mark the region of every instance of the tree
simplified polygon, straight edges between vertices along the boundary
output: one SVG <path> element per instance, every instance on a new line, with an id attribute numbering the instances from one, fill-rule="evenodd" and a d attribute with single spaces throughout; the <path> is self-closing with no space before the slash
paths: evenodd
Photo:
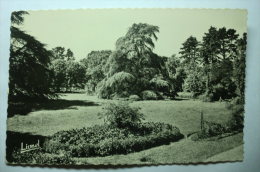
<path id="1" fill-rule="evenodd" d="M 219 45 L 217 53 L 218 53 L 218 58 L 222 59 L 223 60 L 230 59 L 230 60 L 234 58 L 236 49 L 236 43 L 238 36 L 238 34 L 236 34 L 236 30 L 232 29 L 228 29 L 228 31 L 225 27 L 218 29 L 218 41 L 219 41 L 218 45 Z"/>
<path id="2" fill-rule="evenodd" d="M 175 54 L 168 58 L 167 57 L 167 61 L 165 63 L 165 67 L 167 72 L 167 76 L 170 86 L 170 92 L 173 96 L 173 97 L 178 94 L 176 93 L 179 92 L 183 90 L 182 86 L 183 86 L 185 78 L 186 78 L 186 74 L 184 69 L 181 65 L 180 59 L 179 59 Z"/>
<path id="3" fill-rule="evenodd" d="M 157 40 L 157 36 L 156 35 L 159 31 L 159 27 L 143 23 L 138 23 L 140 24 L 133 24 L 128 30 L 125 36 L 118 39 L 116 43 L 116 51 L 117 51 L 121 52 L 121 56 L 120 53 L 116 53 L 117 57 L 121 58 L 120 57 L 129 59 L 132 63 L 131 68 L 132 71 L 128 71 L 130 72 L 136 76 L 139 77 L 138 75 L 142 75 L 142 70 L 151 60 L 153 52 L 152 51 L 155 45 L 154 44 L 153 40 Z M 125 67 L 128 68 L 127 64 Z"/>
<path id="4" fill-rule="evenodd" d="M 21 30 L 18 26 L 22 24 L 24 20 L 23 16 L 29 12 L 23 11 L 12 12 L 11 19 L 11 36 L 10 57 L 9 86 L 10 90 L 9 95 L 9 101 L 18 101 L 21 99 L 25 100 L 34 99 L 39 99 L 50 98 L 56 95 L 52 92 L 51 87 L 51 83 L 52 73 L 50 69 L 49 70 L 49 65 L 51 54 L 47 49 L 46 51 L 45 45 L 37 40 L 32 36 L 28 34 Z"/>
<path id="5" fill-rule="evenodd" d="M 247 35 L 248 34 L 244 33 L 242 38 L 238 39 L 237 42 L 236 56 L 234 60 L 234 69 L 233 73 L 234 79 L 236 86 L 236 92 L 237 94 L 240 98 L 242 103 L 244 102 L 245 94 L 245 76 L 246 58 L 246 51 L 247 39 Z"/>
<path id="6" fill-rule="evenodd" d="M 84 86 L 86 81 L 86 73 L 85 66 L 84 66 L 78 62 L 71 60 L 66 61 L 62 59 L 57 59 L 52 62 L 51 69 L 52 70 L 54 74 L 53 81 L 53 88 L 54 86 L 56 92 L 65 91 L 71 91 L 72 88 L 76 88 L 76 89 L 80 88 L 81 90 Z"/>
<path id="7" fill-rule="evenodd" d="M 60 92 L 63 88 L 66 88 L 67 80 L 66 72 L 67 66 L 66 61 L 61 59 L 55 59 L 57 60 L 53 60 L 50 68 L 53 72 L 54 73 L 53 80 L 53 86 L 56 92 Z"/>
<path id="8" fill-rule="evenodd" d="M 65 47 L 58 46 L 58 47 L 53 48 L 52 51 L 52 59 L 51 59 L 52 61 L 58 59 L 67 60 L 65 61 L 71 60 L 75 60 L 74 54 L 68 47 L 67 51 Z"/>
<path id="9" fill-rule="evenodd" d="M 211 80 L 210 75 L 211 75 L 213 66 L 217 61 L 218 60 L 216 56 L 217 56 L 218 48 L 219 47 L 218 34 L 217 28 L 211 26 L 207 33 L 204 34 L 202 44 L 200 50 L 201 53 L 200 60 L 203 66 L 203 71 L 206 76 L 206 92 L 212 92 Z"/>
<path id="10" fill-rule="evenodd" d="M 58 47 L 53 48 L 52 51 L 53 57 L 52 55 L 52 60 L 61 59 L 63 59 L 64 61 L 65 57 L 65 48 L 63 47 L 58 46 Z"/>
<path id="11" fill-rule="evenodd" d="M 185 90 L 188 91 L 193 92 L 194 96 L 195 95 L 201 94 L 201 93 L 203 90 L 203 88 L 200 88 L 203 86 L 203 82 L 199 76 L 201 72 L 200 61 L 200 55 L 199 46 L 200 44 L 195 37 L 191 36 L 182 44 L 182 45 L 180 53 L 181 55 L 180 57 L 182 61 L 181 62 L 181 66 L 183 66 L 186 74 L 188 76 L 183 80 Z"/>
<path id="12" fill-rule="evenodd" d="M 74 60 L 70 60 L 66 62 L 66 90 L 68 90 L 74 88 L 78 89 L 83 89 L 86 81 L 86 71 L 84 66 L 78 62 L 72 61 Z"/>
<path id="13" fill-rule="evenodd" d="M 67 61 L 70 60 L 75 60 L 74 53 L 69 49 L 68 48 L 65 56 L 65 57 Z"/>
<path id="14" fill-rule="evenodd" d="M 206 32 L 203 38 L 202 49 L 202 60 L 204 67 L 205 74 L 207 75 L 206 90 L 207 94 L 212 93 L 214 99 L 225 98 L 230 98 L 234 96 L 235 85 L 232 80 L 233 62 L 234 57 L 235 59 L 236 45 L 236 41 L 238 37 L 234 29 L 226 29 L 225 27 L 217 29 L 212 26 L 207 34 Z"/>
<path id="15" fill-rule="evenodd" d="M 96 91 L 97 86 L 99 82 L 103 80 L 106 76 L 107 71 L 106 66 L 107 61 L 112 52 L 109 50 L 103 50 L 101 51 L 93 51 L 88 54 L 86 58 L 83 59 L 79 62 L 81 63 L 85 66 L 86 70 L 86 76 L 87 80 L 86 87 L 88 93 L 90 94 L 94 94 Z"/>
<path id="16" fill-rule="evenodd" d="M 122 71 L 115 74 L 112 77 L 106 78 L 100 82 L 100 83 L 98 86 L 98 96 L 102 98 L 110 98 L 108 99 L 115 97 L 126 97 L 128 96 L 136 90 L 132 89 L 134 88 L 134 86 L 136 79 L 132 74 L 125 72 Z"/>
<path id="17" fill-rule="evenodd" d="M 195 69 L 197 64 L 198 64 L 199 52 L 199 43 L 195 37 L 191 36 L 182 44 L 182 45 L 180 53 L 181 55 L 182 60 L 183 58 L 183 63 L 187 64 L 186 67 L 189 70 L 193 70 Z"/>
<path id="18" fill-rule="evenodd" d="M 159 31 L 159 27 L 143 23 L 138 24 L 134 24 L 130 27 L 125 35 L 117 40 L 116 45 L 116 50 L 109 56 L 106 67 L 107 71 L 107 75 L 105 79 L 99 84 L 100 88 L 101 88 L 107 88 L 107 83 L 113 80 L 118 77 L 118 74 L 125 74 L 121 76 L 132 76 L 130 81 L 128 83 L 131 89 L 127 91 L 127 94 L 121 94 L 126 91 L 124 89 L 120 90 L 114 89 L 108 93 L 111 95 L 126 96 L 130 94 L 136 94 L 140 95 L 141 92 L 145 90 L 155 89 L 156 92 L 162 91 L 158 84 L 167 82 L 165 76 L 165 58 L 159 56 L 153 52 L 153 48 L 155 47 L 154 40 L 158 40 L 156 35 Z M 112 82 L 116 85 L 122 82 Z M 105 98 L 110 96 L 106 95 Z M 98 89 L 103 90 L 105 89 Z"/>

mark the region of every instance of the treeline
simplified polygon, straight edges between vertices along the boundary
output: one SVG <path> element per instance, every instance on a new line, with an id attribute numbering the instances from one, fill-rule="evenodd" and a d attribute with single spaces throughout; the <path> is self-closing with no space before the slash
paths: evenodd
<path id="1" fill-rule="evenodd" d="M 231 29 L 210 27 L 208 31 L 203 36 L 202 41 L 198 41 L 196 37 L 191 36 L 183 43 L 178 55 L 174 55 L 170 57 L 163 57 L 153 53 L 154 41 L 158 39 L 156 35 L 159 31 L 159 27 L 141 23 L 139 24 L 133 24 L 125 35 L 117 40 L 115 51 L 93 51 L 86 58 L 82 60 L 86 67 L 88 72 L 87 88 L 89 93 L 96 94 L 103 98 L 128 97 L 137 97 L 143 99 L 154 99 L 173 98 L 181 91 L 191 92 L 193 97 L 199 97 L 206 101 L 212 101 L 222 99 L 229 99 L 235 97 L 240 97 L 244 100 L 245 70 L 246 42 L 247 37 L 245 32 L 240 38 L 235 29 Z"/>
<path id="2" fill-rule="evenodd" d="M 23 31 L 18 26 L 23 23 L 23 15 L 28 13 L 24 11 L 12 12 L 11 40 L 10 55 L 10 65 L 9 100 L 17 100 L 27 98 L 31 99 L 38 98 L 50 98 L 55 97 L 57 92 L 68 91 L 85 88 L 88 93 L 97 95 L 101 98 L 113 99 L 112 98 L 128 97 L 136 99 L 156 99 L 175 98 L 178 93 L 182 91 L 191 92 L 194 97 L 200 97 L 206 101 L 211 101 L 236 97 L 244 98 L 245 70 L 246 42 L 246 33 L 239 36 L 234 29 L 219 28 L 211 27 L 203 36 L 201 41 L 191 35 L 182 45 L 179 54 L 168 57 L 160 56 L 153 52 L 157 38 L 159 27 L 143 23 L 134 24 L 128 29 L 127 33 L 116 41 L 114 50 L 93 51 L 80 61 L 76 61 L 72 51 L 63 47 L 56 47 L 51 50 L 47 50 L 45 45 Z"/>

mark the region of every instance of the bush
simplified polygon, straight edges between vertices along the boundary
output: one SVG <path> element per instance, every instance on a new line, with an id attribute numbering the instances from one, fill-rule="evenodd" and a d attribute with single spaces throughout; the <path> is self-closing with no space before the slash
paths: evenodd
<path id="1" fill-rule="evenodd" d="M 224 134 L 228 132 L 229 132 L 229 127 L 227 125 L 223 124 L 216 123 L 214 122 L 204 121 L 204 129 L 198 132 L 197 135 L 192 136 L 192 140 L 204 139 L 207 138 L 220 135 Z"/>
<path id="2" fill-rule="evenodd" d="M 151 90 L 146 90 L 142 92 L 141 93 L 142 99 L 145 100 L 157 100 L 158 98 L 157 94 L 153 91 Z"/>
<path id="3" fill-rule="evenodd" d="M 178 92 L 177 94 L 179 98 L 189 99 L 194 98 L 192 93 L 190 92 Z"/>
<path id="4" fill-rule="evenodd" d="M 131 95 L 130 97 L 129 95 L 129 100 L 134 101 L 138 101 L 142 99 L 137 95 Z"/>
<path id="5" fill-rule="evenodd" d="M 103 108 L 103 113 L 98 115 L 102 116 L 105 120 L 105 122 L 114 127 L 119 128 L 132 128 L 139 124 L 144 118 L 144 115 L 138 111 L 141 109 L 137 107 L 130 107 L 128 103 L 121 101 L 123 102 L 115 103 L 110 103 Z"/>
<path id="6" fill-rule="evenodd" d="M 227 103 L 226 107 L 229 111 L 230 109 L 231 116 L 232 116 L 228 123 L 228 125 L 232 131 L 242 131 L 244 127 L 244 100 L 239 97 L 235 97 L 237 98 L 233 98 L 229 103 Z"/>
<path id="7" fill-rule="evenodd" d="M 169 124 L 159 123 L 147 122 L 145 123 L 141 123 L 134 128 L 130 130 L 125 128 L 115 128 L 109 125 L 97 125 L 92 127 L 74 130 L 65 131 L 59 132 L 55 134 L 45 143 L 44 150 L 51 153 L 55 153 L 59 152 L 63 154 L 67 154 L 74 157 L 83 157 L 100 156 L 104 156 L 116 154 L 126 154 L 132 152 L 139 151 L 164 144 L 168 144 L 184 137 L 180 132 L 178 128 L 173 126 Z"/>
<path id="8" fill-rule="evenodd" d="M 225 125 L 213 122 L 209 122 L 207 121 L 204 123 L 206 127 L 205 126 L 205 131 L 204 131 L 206 135 L 211 136 L 216 136 L 222 134 L 224 134 L 227 130 L 227 129 Z"/>
<path id="9" fill-rule="evenodd" d="M 213 102 L 214 101 L 214 97 L 213 93 L 205 93 L 201 95 L 200 94 L 199 98 L 201 101 L 206 102 Z"/>
<path id="10" fill-rule="evenodd" d="M 45 153 L 40 150 L 35 150 L 33 151 L 21 153 L 18 151 L 13 152 L 13 153 L 10 160 L 9 161 L 10 163 L 15 162 L 15 163 L 32 164 L 38 164 L 57 165 L 66 165 L 75 164 L 75 161 L 71 159 L 68 155 L 61 155 L 49 154 Z"/>

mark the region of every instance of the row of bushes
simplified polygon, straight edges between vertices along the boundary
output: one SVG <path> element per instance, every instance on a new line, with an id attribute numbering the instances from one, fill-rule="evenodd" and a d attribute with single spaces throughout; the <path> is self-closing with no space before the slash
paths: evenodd
<path id="1" fill-rule="evenodd" d="M 146 100 L 161 100 L 166 98 L 167 96 L 166 97 L 163 93 L 159 92 L 156 92 L 152 90 L 146 90 L 142 92 L 141 91 L 140 95 L 136 95 L 136 94 L 128 96 L 126 99 L 133 101 Z"/>
<path id="2" fill-rule="evenodd" d="M 117 128 L 107 125 L 97 125 L 93 127 L 85 128 L 76 130 L 64 131 L 59 132 L 55 134 L 44 143 L 44 149 L 46 152 L 58 154 L 69 154 L 70 156 L 77 157 L 104 156 L 116 154 L 124 154 L 128 153 L 142 150 L 150 148 L 156 146 L 176 141 L 184 137 L 180 132 L 179 129 L 169 124 L 148 122 L 146 123 L 140 123 L 140 125 L 130 130 L 130 129 Z"/>

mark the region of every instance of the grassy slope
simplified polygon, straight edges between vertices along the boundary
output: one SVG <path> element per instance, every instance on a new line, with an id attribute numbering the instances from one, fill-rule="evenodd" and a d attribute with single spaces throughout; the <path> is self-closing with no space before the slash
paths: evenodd
<path id="1" fill-rule="evenodd" d="M 97 115 L 102 109 L 101 105 L 108 101 L 98 99 L 92 96 L 87 96 L 84 94 L 68 94 L 62 97 L 67 100 L 91 101 L 100 105 L 83 106 L 75 104 L 70 106 L 60 108 L 58 107 L 32 112 L 25 116 L 17 115 L 8 119 L 7 123 L 9 131 L 13 131 L 25 133 L 27 132 L 44 136 L 51 135 L 61 130 L 66 130 L 74 128 L 79 128 L 91 126 L 95 124 L 101 124 L 104 122 L 99 119 Z M 180 129 L 183 134 L 187 134 L 198 131 L 200 127 L 200 112 L 203 111 L 205 119 L 208 120 L 218 122 L 225 122 L 230 118 L 223 102 L 207 103 L 196 100 L 183 100 L 181 101 L 140 101 L 132 103 L 132 106 L 138 106 L 142 108 L 142 112 L 146 115 L 146 121 L 158 121 L 172 124 L 180 128 Z M 242 144 L 242 134 L 229 137 L 216 141 L 193 142 L 189 140 L 185 140 L 180 142 L 154 148 L 140 152 L 127 155 L 118 155 L 110 157 L 84 159 L 80 159 L 84 162 L 89 161 L 90 163 L 103 162 L 107 162 L 112 163 L 116 161 L 120 161 L 119 163 L 123 164 L 127 162 L 136 163 L 140 163 L 140 157 L 146 156 L 149 161 L 172 163 L 190 162 L 201 161 L 222 152 L 238 146 Z M 120 160 L 116 158 L 120 156 Z M 242 157 L 242 154 L 237 157 Z"/>

